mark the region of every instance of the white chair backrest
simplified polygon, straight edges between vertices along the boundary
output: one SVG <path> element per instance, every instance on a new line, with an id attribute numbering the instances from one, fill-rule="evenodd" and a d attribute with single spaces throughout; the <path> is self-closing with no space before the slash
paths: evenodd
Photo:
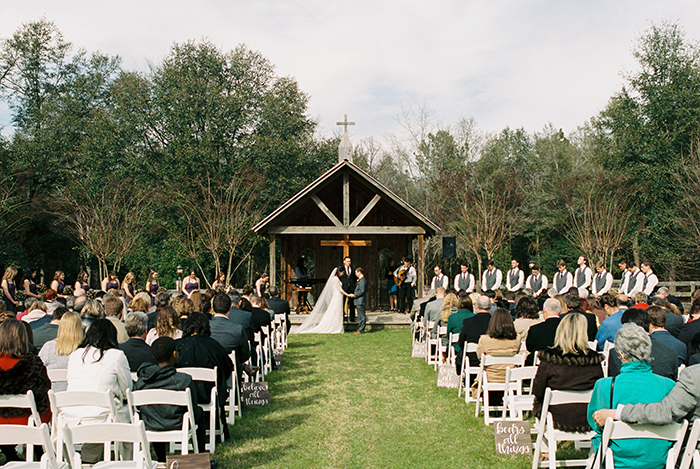
<path id="1" fill-rule="evenodd" d="M 601 443 L 602 454 L 605 454 L 605 468 L 614 467 L 614 452 L 608 447 L 611 440 L 629 439 L 632 438 L 663 439 L 675 442 L 667 455 L 666 468 L 670 469 L 674 468 L 687 427 L 689 421 L 685 420 L 680 423 L 673 423 L 666 425 L 632 425 L 619 421 L 614 421 L 610 418 L 606 421 L 603 433 Z"/>
<path id="2" fill-rule="evenodd" d="M 698 440 L 700 439 L 700 419 L 693 421 L 692 428 L 684 449 L 682 458 L 679 469 L 690 469 L 692 463 L 695 469 L 700 469 L 700 453 L 697 449 Z"/>
<path id="3" fill-rule="evenodd" d="M 190 375 L 194 381 L 199 381 L 210 382 L 217 383 L 217 367 L 212 368 L 190 367 L 184 367 L 182 368 L 177 368 L 177 372 L 184 373 Z"/>
<path id="4" fill-rule="evenodd" d="M 484 367 L 501 364 L 508 364 L 520 367 L 524 365 L 525 358 L 522 354 L 518 354 L 511 356 L 501 356 L 483 355 L 481 361 L 482 367 Z"/>
<path id="5" fill-rule="evenodd" d="M 37 408 L 32 390 L 28 390 L 26 394 L 10 395 L 0 395 L 0 407 L 7 408 L 5 407 L 30 409 L 30 418 L 28 422 L 29 425 L 39 426 L 41 424 L 40 415 Z"/>
<path id="6" fill-rule="evenodd" d="M 459 335 L 460 334 L 451 332 L 450 335 L 450 343 L 453 344 L 457 343 L 459 339 Z"/>
<path id="7" fill-rule="evenodd" d="M 589 404 L 592 396 L 592 390 L 578 391 L 550 390 L 552 389 L 547 387 L 543 401 L 541 414 L 543 419 L 549 411 L 549 407 L 553 405 L 570 404 Z"/>
<path id="8" fill-rule="evenodd" d="M 52 383 L 59 382 L 67 382 L 67 369 L 47 369 L 48 376 Z"/>
<path id="9" fill-rule="evenodd" d="M 604 352 L 608 352 L 615 347 L 614 342 L 610 341 L 606 341 L 604 345 Z"/>
<path id="10" fill-rule="evenodd" d="M 438 329 L 438 334 L 439 336 L 443 336 L 447 334 L 447 326 L 439 326 Z"/>
<path id="11" fill-rule="evenodd" d="M 594 341 L 589 341 L 588 344 L 589 349 L 596 351 L 597 349 L 597 344 L 598 344 L 597 340 L 592 340 Z"/>
<path id="12" fill-rule="evenodd" d="M 94 443 L 104 443 L 104 450 L 105 461 L 111 461 L 110 442 L 129 442 L 133 444 L 133 461 L 125 461 L 124 465 L 114 464 L 109 464 L 109 467 L 127 467 L 149 469 L 153 468 L 154 464 L 150 456 L 150 447 L 146 436 L 144 422 L 140 421 L 132 424 L 122 423 L 110 423 L 78 425 L 71 428 L 67 426 L 62 430 L 65 436 L 65 445 L 73 463 L 73 467 L 81 467 L 80 455 L 75 452 L 75 444 Z"/>
<path id="13" fill-rule="evenodd" d="M 38 427 L 21 425 L 0 425 L 0 445 L 10 445 L 14 446 L 19 444 L 36 445 L 42 446 L 44 450 L 44 454 L 42 457 L 42 468 L 55 469 L 66 466 L 65 464 L 59 465 L 57 460 L 47 424 L 42 424 Z M 26 451 L 26 461 L 31 462 L 34 456 L 33 451 Z M 23 465 L 15 463 L 12 467 L 22 467 Z"/>

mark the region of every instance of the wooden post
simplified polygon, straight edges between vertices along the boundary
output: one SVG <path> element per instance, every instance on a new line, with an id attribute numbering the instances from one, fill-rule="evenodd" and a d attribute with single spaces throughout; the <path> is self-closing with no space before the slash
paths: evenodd
<path id="1" fill-rule="evenodd" d="M 270 258 L 269 262 L 270 266 L 270 270 L 269 274 L 270 278 L 270 286 L 275 286 L 277 277 L 276 264 L 276 241 L 275 234 L 270 234 L 270 238 L 269 251 Z"/>
<path id="2" fill-rule="evenodd" d="M 346 170 L 343 174 L 343 226 L 347 227 L 350 223 L 350 191 L 349 174 Z"/>
<path id="3" fill-rule="evenodd" d="M 424 290 L 424 235 L 421 234 L 417 236 L 418 242 L 418 280 L 417 284 L 418 292 L 418 298 L 422 298 Z"/>

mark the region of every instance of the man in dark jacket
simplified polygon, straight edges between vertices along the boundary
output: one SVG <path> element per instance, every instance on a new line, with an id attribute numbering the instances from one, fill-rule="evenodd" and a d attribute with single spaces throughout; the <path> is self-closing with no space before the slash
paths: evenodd
<path id="1" fill-rule="evenodd" d="M 204 452 L 206 443 L 206 431 L 208 423 L 201 408 L 197 404 L 197 394 L 191 377 L 187 374 L 177 372 L 175 367 L 178 357 L 175 340 L 169 337 L 161 337 L 154 341 L 151 348 L 153 355 L 159 364 L 145 363 L 138 369 L 138 380 L 134 386 L 134 390 L 153 389 L 163 389 L 179 391 L 190 389 L 194 413 L 194 419 L 197 425 L 198 452 Z M 182 429 L 182 420 L 187 408 L 173 405 L 151 405 L 138 407 L 139 413 L 148 431 L 169 431 Z M 152 443 L 159 462 L 166 462 L 166 443 Z"/>
<path id="2" fill-rule="evenodd" d="M 148 319 L 145 313 L 139 311 L 128 313 L 125 320 L 125 326 L 129 339 L 125 342 L 119 345 L 120 350 L 122 350 L 126 356 L 130 367 L 130 371 L 136 372 L 143 363 L 156 363 L 150 347 L 145 340 L 147 333 L 147 325 Z"/>
<path id="3" fill-rule="evenodd" d="M 270 296 L 268 300 L 268 304 L 271 309 L 277 314 L 285 314 L 286 328 L 288 333 L 292 325 L 291 324 L 289 319 L 290 309 L 289 301 L 279 298 L 280 290 L 275 284 L 268 289 Z"/>
<path id="4" fill-rule="evenodd" d="M 466 343 L 478 343 L 480 336 L 486 333 L 491 317 L 489 312 L 491 305 L 491 301 L 487 296 L 483 295 L 477 299 L 476 304 L 477 314 L 463 320 L 462 326 L 458 340 L 458 344 L 461 349 L 464 349 Z M 475 353 L 468 353 L 470 366 L 478 366 L 480 363 Z M 462 355 L 456 356 L 456 365 L 458 373 L 461 372 L 462 364 Z"/>

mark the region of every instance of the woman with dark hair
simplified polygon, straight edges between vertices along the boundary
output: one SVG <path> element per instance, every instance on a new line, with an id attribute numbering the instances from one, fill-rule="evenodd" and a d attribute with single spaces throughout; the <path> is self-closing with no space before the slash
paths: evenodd
<path id="1" fill-rule="evenodd" d="M 226 351 L 220 343 L 210 337 L 211 333 L 209 320 L 204 314 L 197 312 L 192 312 L 184 323 L 183 328 L 183 337 L 176 341 L 179 358 L 176 367 L 190 367 L 217 368 L 219 409 L 220 413 L 219 418 L 225 419 L 224 405 L 228 394 L 226 385 L 226 381 L 230 378 L 233 370 L 233 364 Z M 194 383 L 197 390 L 197 403 L 209 403 L 212 384 L 198 381 Z M 228 432 L 227 425 L 224 425 L 226 439 L 228 439 Z"/>
<path id="2" fill-rule="evenodd" d="M 155 298 L 158 292 L 159 287 L 159 283 L 157 279 L 158 277 L 158 272 L 154 270 L 150 270 L 148 278 L 146 283 L 145 290 L 149 294 L 151 298 L 150 305 L 153 306 L 155 301 Z"/>
<path id="3" fill-rule="evenodd" d="M 132 388 L 132 380 L 128 361 L 124 353 L 118 348 L 117 331 L 114 325 L 108 319 L 96 319 L 88 329 L 80 346 L 70 356 L 68 361 L 67 374 L 68 391 L 89 391 L 107 393 L 113 397 L 117 408 L 117 420 L 121 422 L 129 422 L 128 408 L 125 406 L 127 391 Z M 78 406 L 65 409 L 62 413 L 65 419 L 65 424 L 71 426 L 81 423 L 101 423 L 107 421 L 110 412 L 106 409 L 90 406 Z M 82 452 L 83 463 L 93 463 L 100 459 L 102 452 L 102 444 L 96 445 L 84 445 Z"/>
<path id="4" fill-rule="evenodd" d="M 604 377 L 601 366 L 604 356 L 588 348 L 587 321 L 585 317 L 579 313 L 571 313 L 562 318 L 556 330 L 554 347 L 539 353 L 540 363 L 535 377 L 533 381 L 534 407 L 535 416 L 540 417 L 542 404 L 545 392 L 548 387 L 554 390 L 573 390 L 580 391 L 592 389 L 598 379 Z M 555 428 L 565 431 L 591 431 L 586 419 L 586 404 L 569 404 L 550 407 Z"/>
<path id="5" fill-rule="evenodd" d="M 182 284 L 182 291 L 188 299 L 191 297 L 193 292 L 200 289 L 200 284 L 199 279 L 196 275 L 195 269 L 191 268 L 189 270 L 189 275 L 183 279 Z"/>
<path id="6" fill-rule="evenodd" d="M 66 307 L 66 301 L 69 296 L 64 294 L 65 283 L 64 285 L 65 276 L 64 272 L 59 270 L 55 272 L 53 280 L 50 285 L 50 289 L 52 289 L 56 292 L 57 296 L 57 300 L 62 306 Z"/>
<path id="7" fill-rule="evenodd" d="M 509 311 L 502 308 L 498 308 L 494 312 L 490 320 L 486 334 L 482 335 L 479 340 L 477 347 L 477 357 L 481 360 L 483 355 L 500 356 L 513 356 L 519 353 L 521 345 L 521 337 L 516 331 L 512 317 Z M 485 370 L 489 382 L 496 383 L 502 383 L 505 379 L 505 371 L 508 365 L 494 365 L 486 367 Z"/>
<path id="8" fill-rule="evenodd" d="M 42 422 L 46 423 L 50 422 L 51 416 L 47 391 L 51 388 L 51 383 L 44 365 L 40 358 L 36 355 L 28 352 L 28 343 L 27 332 L 23 323 L 15 319 L 9 318 L 0 323 L 0 395 L 9 395 L 26 394 L 28 390 L 32 390 L 34 397 Z M 28 409 L 11 408 L 0 408 L 0 424 L 27 425 L 30 413 Z M 1 445 L 0 449 L 8 461 L 19 461 L 20 459 L 15 451 L 14 445 Z"/>
<path id="9" fill-rule="evenodd" d="M 514 325 L 517 333 L 521 335 L 522 340 L 525 341 L 530 327 L 543 321 L 544 320 L 540 315 L 540 309 L 536 300 L 529 297 L 523 297 L 517 304 L 514 311 L 515 317 Z"/>
<path id="10" fill-rule="evenodd" d="M 464 319 L 474 316 L 473 308 L 473 304 L 471 299 L 466 292 L 460 292 L 458 310 L 449 316 L 447 323 L 447 334 L 449 339 L 449 333 L 459 335 L 461 330 Z M 461 355 L 462 350 L 458 343 L 453 342 L 456 355 Z"/>
<path id="11" fill-rule="evenodd" d="M 74 286 L 74 291 L 81 289 L 86 292 L 90 289 L 89 282 L 89 276 L 87 272 L 81 270 L 76 279 Z"/>
<path id="12" fill-rule="evenodd" d="M 36 268 L 31 267 L 26 270 L 27 273 L 24 278 L 24 282 L 22 284 L 24 287 L 24 293 L 27 298 L 35 298 L 40 301 L 42 295 L 39 295 L 39 291 L 34 280 L 36 279 Z"/>
<path id="13" fill-rule="evenodd" d="M 108 276 L 104 278 L 101 282 L 101 286 L 102 290 L 106 292 L 113 289 L 118 291 L 120 288 L 120 283 L 118 277 L 117 272 L 113 270 L 110 272 Z"/>
<path id="14" fill-rule="evenodd" d="M 16 286 L 14 280 L 17 274 L 17 270 L 13 267 L 9 266 L 6 270 L 2 278 L 1 286 L 2 290 L 2 298 L 6 306 L 6 311 L 16 314 L 19 302 L 15 300 Z"/>

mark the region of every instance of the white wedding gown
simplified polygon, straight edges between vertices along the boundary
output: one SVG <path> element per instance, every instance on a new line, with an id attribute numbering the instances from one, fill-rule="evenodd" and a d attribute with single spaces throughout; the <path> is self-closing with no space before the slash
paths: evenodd
<path id="1" fill-rule="evenodd" d="M 339 277 L 336 276 L 337 269 L 334 269 L 309 316 L 300 326 L 292 328 L 290 333 L 324 333 L 333 334 L 344 333 L 344 296 L 342 293 L 342 285 Z"/>

